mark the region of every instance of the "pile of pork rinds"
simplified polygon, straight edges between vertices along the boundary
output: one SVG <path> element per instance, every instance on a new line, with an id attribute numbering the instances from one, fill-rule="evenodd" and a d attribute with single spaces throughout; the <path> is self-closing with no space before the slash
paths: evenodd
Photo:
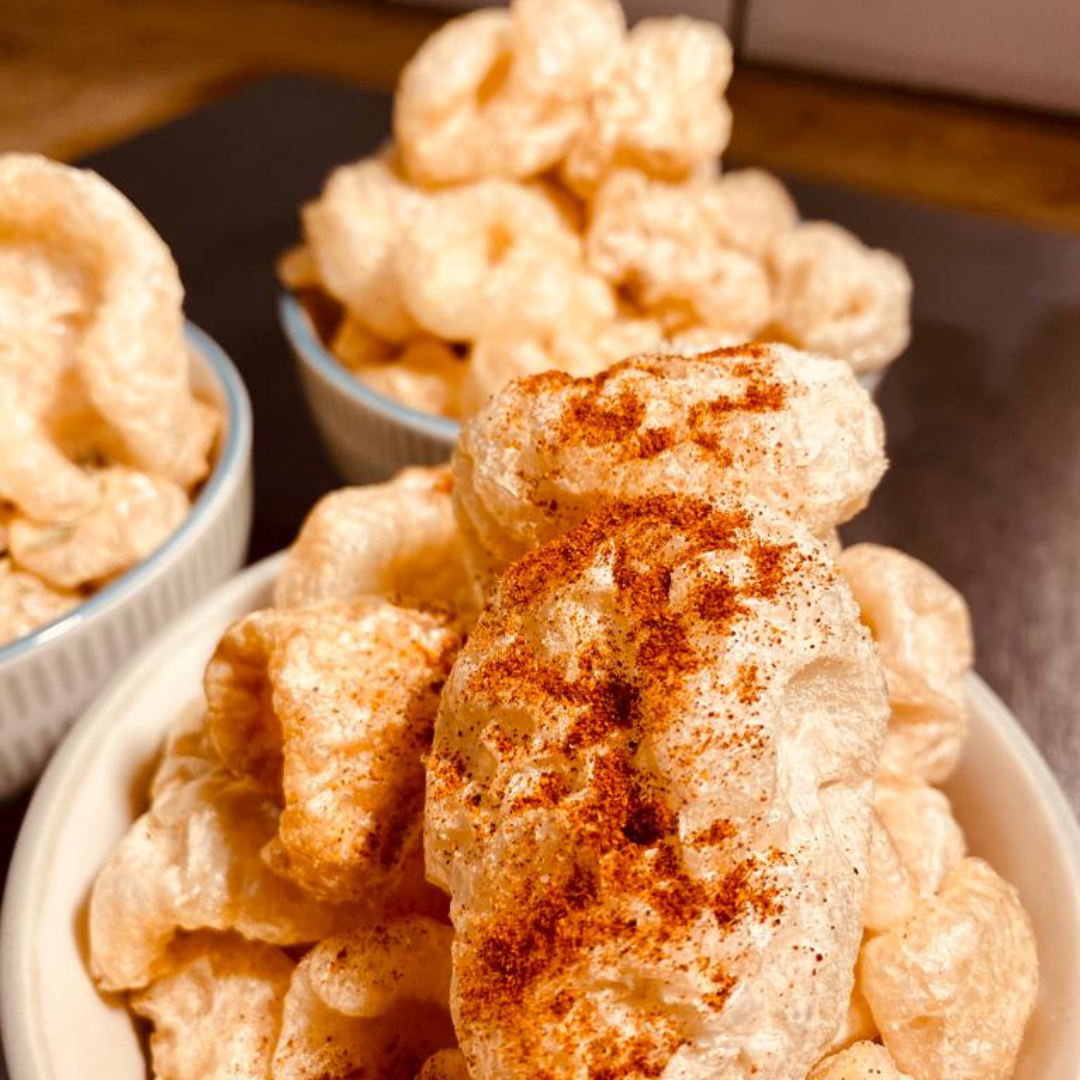
<path id="1" fill-rule="evenodd" d="M 188 513 L 191 497 L 207 473 L 220 419 L 216 409 L 192 396 L 181 306 L 183 291 L 170 250 L 136 209 L 101 177 L 31 155 L 4 154 L 0 162 L 0 645 L 55 619 L 157 548 Z"/>
<path id="2" fill-rule="evenodd" d="M 308 300 L 329 294 L 340 308 L 340 318 L 320 319 L 335 355 L 367 385 L 418 409 L 455 418 L 473 415 L 500 386 L 515 376 L 557 368 L 577 375 L 594 374 L 626 355 L 653 349 L 694 350 L 757 339 L 781 341 L 846 360 L 860 374 L 881 369 L 901 353 L 909 340 L 910 279 L 901 261 L 830 223 L 801 221 L 790 195 L 775 177 L 755 169 L 720 173 L 719 159 L 728 142 L 732 117 L 723 96 L 732 71 L 732 47 L 718 25 L 685 18 L 647 19 L 627 30 L 618 0 L 513 0 L 509 10 L 481 10 L 453 20 L 426 41 L 402 73 L 394 104 L 394 141 L 374 156 L 334 170 L 319 198 L 302 210 L 304 243 L 280 262 L 282 281 Z"/>
<path id="3" fill-rule="evenodd" d="M 511 382 L 464 429 L 450 468 L 410 469 L 384 485 L 335 491 L 313 509 L 286 560 L 272 606 L 229 627 L 205 670 L 205 707 L 186 715 L 170 734 L 143 813 L 104 866 L 90 901 L 91 972 L 102 990 L 126 992 L 133 1012 L 149 1021 L 153 1073 L 164 1080 L 207 1078 L 426 1080 L 729 1078 L 764 1080 L 1008 1080 L 1038 991 L 1034 934 L 1015 890 L 967 848 L 941 784 L 963 753 L 972 638 L 964 600 L 929 568 L 899 551 L 864 543 L 841 551 L 835 528 L 861 510 L 885 469 L 881 416 L 846 364 L 781 346 L 757 345 L 691 356 L 641 355 L 592 378 L 552 372 Z"/>

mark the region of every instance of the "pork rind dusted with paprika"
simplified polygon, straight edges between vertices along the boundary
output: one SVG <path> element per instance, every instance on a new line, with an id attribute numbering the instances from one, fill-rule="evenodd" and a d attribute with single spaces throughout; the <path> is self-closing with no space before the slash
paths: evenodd
<path id="1" fill-rule="evenodd" d="M 612 504 L 511 566 L 456 663 L 443 695 L 428 773 L 426 848 L 429 878 L 450 890 L 455 930 L 452 1004 L 461 1046 L 475 1080 L 529 1074 L 584 1079 L 602 1068 L 620 1077 L 802 1077 L 827 1049 L 847 1009 L 861 933 L 873 780 L 888 711 L 880 665 L 848 589 L 817 541 L 798 525 L 765 509 L 668 494 Z"/>
<path id="2" fill-rule="evenodd" d="M 510 384 L 464 428 L 453 458 L 456 510 L 477 572 L 487 581 L 525 552 L 576 525 L 601 504 L 614 499 L 681 489 L 705 495 L 749 495 L 789 513 L 821 535 L 862 508 L 885 469 L 882 422 L 876 407 L 845 365 L 780 346 L 745 346 L 690 357 L 647 355 L 628 360 L 592 378 L 574 379 L 556 371 Z"/>
<path id="3" fill-rule="evenodd" d="M 311 943 L 354 923 L 358 910 L 322 903 L 267 867 L 260 854 L 277 833 L 279 810 L 273 799 L 226 771 L 208 744 L 200 716 L 173 732 L 152 786 L 149 810 L 136 820 L 99 875 L 92 892 L 89 916 L 91 973 L 99 986 L 110 991 L 144 987 L 171 964 L 165 952 L 178 932 L 200 930 L 235 931 L 251 939 L 282 946 Z"/>
<path id="4" fill-rule="evenodd" d="M 626 25 L 621 8 L 615 0 L 513 0 L 509 10 L 478 11 L 452 20 L 429 38 L 403 70 L 395 96 L 394 133 L 409 173 L 423 184 L 455 183 L 493 177 L 525 178 L 547 170 L 561 159 L 586 123 L 586 108 L 591 92 L 604 82 L 617 60 Z"/>
<path id="5" fill-rule="evenodd" d="M 412 597 L 418 600 L 445 604 L 469 612 L 475 603 L 451 500 L 452 478 L 448 467 L 424 468 L 405 469 L 385 484 L 340 489 L 323 497 L 310 512 L 290 550 L 275 587 L 275 602 L 279 607 L 296 608 L 328 599 L 349 600 L 365 594 Z"/>
<path id="6" fill-rule="evenodd" d="M 425 1061 L 420 1071 L 416 1076 L 416 1080 L 469 1080 L 469 1075 L 464 1056 L 458 1049 L 444 1049 L 438 1051 Z"/>
<path id="7" fill-rule="evenodd" d="M 150 554 L 174 531 L 189 509 L 191 496 L 208 471 L 219 420 L 217 411 L 195 398 L 191 389 L 177 269 L 164 242 L 125 197 L 96 175 L 29 154 L 0 154 L 0 502 L 8 533 L 4 548 L 13 571 L 0 596 L 0 644 L 31 631 L 61 613 L 75 589 L 84 597 Z"/>
<path id="8" fill-rule="evenodd" d="M 282 949 L 234 936 L 202 932 L 175 940 L 168 950 L 163 971 L 150 987 L 131 996 L 132 1011 L 151 1022 L 150 1051 L 154 1076 L 160 1080 L 269 1080 L 271 1062 L 279 1037 L 283 1002 L 296 964 Z"/>
<path id="9" fill-rule="evenodd" d="M 411 1078 L 433 1052 L 454 1046 L 455 1040 L 448 1007 L 451 927 L 421 916 L 376 924 L 348 934 L 329 938 L 314 947 L 297 966 L 285 999 L 283 1023 L 272 1069 L 272 1080 L 324 1080 L 331 1077 Z"/>
<path id="10" fill-rule="evenodd" d="M 945 879 L 940 894 L 921 905 L 907 922 L 867 942 L 860 959 L 861 985 L 885 1044 L 898 1067 L 924 1080 L 1007 1080 L 1012 1074 L 1026 1023 L 1036 1003 L 1038 965 L 1033 930 L 1015 890 L 980 859 L 968 858 L 956 865 Z"/>
<path id="11" fill-rule="evenodd" d="M 806 1080 L 914 1080 L 909 1075 L 899 1070 L 884 1046 L 874 1042 L 862 1041 L 819 1062 L 808 1075 Z"/>
<path id="12" fill-rule="evenodd" d="M 271 866 L 315 896 L 330 902 L 394 903 L 399 910 L 430 910 L 434 899 L 416 871 L 422 858 L 423 757 L 429 745 L 440 691 L 464 635 L 448 609 L 402 607 L 374 596 L 344 601 L 327 601 L 294 611 L 270 610 L 247 615 L 227 632 L 205 671 L 209 736 L 228 769 L 280 801 L 283 807 L 277 830 L 264 855 Z"/>
<path id="13" fill-rule="evenodd" d="M 962 596 L 929 567 L 901 551 L 873 544 L 858 544 L 845 550 L 838 561 L 877 643 L 888 683 L 891 711 L 890 727 L 881 767 L 885 774 L 937 783 L 947 779 L 957 764 L 967 730 L 967 710 L 962 681 L 973 664 L 973 640 L 968 609 Z"/>

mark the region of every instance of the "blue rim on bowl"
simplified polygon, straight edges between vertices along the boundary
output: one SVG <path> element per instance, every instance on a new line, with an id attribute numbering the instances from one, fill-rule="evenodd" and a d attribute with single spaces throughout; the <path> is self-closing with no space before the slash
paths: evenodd
<path id="1" fill-rule="evenodd" d="M 421 432 L 431 438 L 446 441 L 449 446 L 457 441 L 461 426 L 457 421 L 427 413 L 406 405 L 368 387 L 351 373 L 328 349 L 314 329 L 304 308 L 294 294 L 287 290 L 281 289 L 278 297 L 279 317 L 295 353 L 345 395 L 363 407 L 377 411 L 405 426 Z"/>
<path id="2" fill-rule="evenodd" d="M 152 554 L 112 581 L 64 615 L 0 647 L 0 664 L 42 647 L 82 625 L 105 609 L 114 599 L 151 577 L 198 526 L 205 508 L 214 502 L 237 463 L 244 459 L 252 439 L 252 416 L 249 398 L 240 376 L 222 348 L 202 329 L 187 320 L 185 324 L 185 336 L 189 345 L 207 361 L 224 392 L 228 422 L 227 434 L 211 473 L 187 515 L 173 534 Z"/>

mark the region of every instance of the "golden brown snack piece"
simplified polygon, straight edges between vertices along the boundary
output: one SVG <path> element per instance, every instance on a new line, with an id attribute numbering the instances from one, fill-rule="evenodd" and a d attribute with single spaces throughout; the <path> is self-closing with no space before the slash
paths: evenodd
<path id="1" fill-rule="evenodd" d="M 466 360 L 447 344 L 434 338 L 423 337 L 407 343 L 392 356 L 372 362 L 350 363 L 345 355 L 336 353 L 359 380 L 376 392 L 424 413 L 458 419 L 463 415 L 462 390 L 467 371 Z"/>
<path id="2" fill-rule="evenodd" d="M 450 890 L 455 928 L 453 1006 L 462 1048 L 476 1080 L 529 1073 L 578 1080 L 603 1068 L 622 1078 L 704 1076 L 800 1079 L 830 1044 L 847 1007 L 861 932 L 872 783 L 888 710 L 880 667 L 849 591 L 816 541 L 793 522 L 769 511 L 666 494 L 607 506 L 572 531 L 526 555 L 508 570 L 457 662 L 444 691 L 428 773 L 426 848 L 429 877 Z"/>
<path id="3" fill-rule="evenodd" d="M 861 985 L 885 1044 L 898 1067 L 924 1080 L 1006 1080 L 1011 1076 L 1025 1027 L 1036 1000 L 1038 963 L 1033 929 L 1015 890 L 980 859 L 967 858 L 947 875 L 939 896 L 927 900 L 905 924 L 867 942 L 860 959 Z"/>
<path id="4" fill-rule="evenodd" d="M 413 1077 L 431 1053 L 454 1045 L 453 1027 L 448 1013 L 450 928 L 427 919 L 416 918 L 383 924 L 319 943 L 297 966 L 286 998 L 281 1035 L 273 1063 L 272 1080 L 323 1080 L 330 1077 Z"/>
<path id="5" fill-rule="evenodd" d="M 572 189 L 589 194 L 611 168 L 630 167 L 667 179 L 681 179 L 721 154 L 730 137 L 731 115 L 723 96 L 732 72 L 732 48 L 727 38 L 717 24 L 685 18 L 643 19 L 629 32 L 612 76 L 599 86 L 589 103 L 588 120 L 561 165 L 561 175 Z"/>
<path id="6" fill-rule="evenodd" d="M 877 813 L 875 813 L 872 822 L 868 870 L 869 880 L 864 917 L 865 931 L 872 933 L 881 932 L 904 921 L 913 913 L 919 902 L 918 886 Z"/>
<path id="7" fill-rule="evenodd" d="M 885 468 L 881 415 L 845 365 L 776 345 L 752 345 L 686 357 L 646 355 L 627 360 L 594 377 L 574 379 L 557 371 L 511 383 L 465 426 L 453 457 L 455 508 L 472 564 L 485 584 L 526 551 L 573 527 L 605 501 L 679 489 L 709 496 L 750 496 L 791 514 L 821 535 L 862 508 Z"/>
<path id="8" fill-rule="evenodd" d="M 405 230 L 427 201 L 425 194 L 401 179 L 392 155 L 384 154 L 340 167 L 332 172 L 319 198 L 303 208 L 302 225 L 310 256 L 323 286 L 356 318 L 382 338 L 398 342 L 418 332 L 417 324 L 405 306 L 395 261 L 397 249 Z"/>
<path id="9" fill-rule="evenodd" d="M 172 736 L 151 792 L 151 807 L 133 825 L 111 855 L 93 887 L 89 912 L 91 974 L 103 990 L 145 987 L 161 969 L 166 948 L 178 932 L 185 930 L 233 930 L 258 941 L 284 946 L 314 942 L 357 921 L 358 910 L 325 904 L 304 893 L 296 884 L 265 867 L 260 850 L 277 834 L 279 810 L 273 800 L 226 772 L 214 758 L 198 722 L 180 727 Z"/>
<path id="10" fill-rule="evenodd" d="M 591 91 L 608 77 L 626 29 L 621 7 L 613 0 L 513 0 L 509 10 L 477 11 L 451 21 L 427 39 L 402 72 L 394 101 L 394 133 L 410 176 L 421 184 L 457 183 L 493 177 L 526 178 L 556 165 L 586 122 L 586 102 Z"/>
<path id="11" fill-rule="evenodd" d="M 775 324 L 784 337 L 799 347 L 843 359 L 858 373 L 879 370 L 901 354 L 910 340 L 911 279 L 902 261 L 887 251 L 869 249 L 846 230 L 826 222 L 806 222 L 775 240 L 769 254 L 774 286 Z"/>
<path id="12" fill-rule="evenodd" d="M 282 1006 L 296 962 L 278 948 L 231 935 L 200 933 L 174 940 L 163 963 L 163 972 L 148 988 L 131 996 L 131 1009 L 154 1025 L 149 1044 L 155 1080 L 270 1080 L 270 1067 L 280 1030 Z"/>
<path id="13" fill-rule="evenodd" d="M 167 479 L 122 466 L 112 466 L 89 474 L 97 492 L 93 507 L 79 516 L 60 522 L 41 523 L 17 514 L 10 523 L 9 542 L 11 553 L 18 565 L 54 588 L 63 590 L 102 584 L 149 556 L 174 532 L 191 508 L 185 490 Z"/>
<path id="14" fill-rule="evenodd" d="M 33 576 L 19 571 L 7 556 L 0 556 L 0 647 L 64 615 L 84 599 L 80 594 L 52 589 Z"/>
<path id="15" fill-rule="evenodd" d="M 438 1051 L 426 1060 L 415 1080 L 470 1080 L 464 1056 L 459 1049 L 448 1049 Z"/>
<path id="16" fill-rule="evenodd" d="M 857 544 L 845 550 L 838 561 L 878 645 L 889 688 L 892 716 L 881 768 L 886 775 L 938 783 L 949 777 L 958 761 L 967 729 L 967 709 L 962 681 L 973 664 L 973 642 L 969 614 L 962 596 L 929 567 L 903 552 L 874 544 Z"/>
<path id="17" fill-rule="evenodd" d="M 909 1075 L 899 1070 L 884 1046 L 874 1042 L 865 1041 L 856 1043 L 848 1048 L 821 1061 L 811 1071 L 805 1080 L 914 1080 Z"/>
<path id="18" fill-rule="evenodd" d="M 275 587 L 275 605 L 292 609 L 327 599 L 348 600 L 364 594 L 409 596 L 421 601 L 447 604 L 460 611 L 471 612 L 476 603 L 451 502 L 452 477 L 448 466 L 433 468 L 407 468 L 384 484 L 342 489 L 324 496 L 310 511 L 288 555 Z"/>
<path id="19" fill-rule="evenodd" d="M 273 867 L 325 901 L 376 904 L 392 894 L 399 910 L 431 909 L 430 892 L 414 872 L 420 858 L 424 783 L 423 755 L 428 749 L 440 691 L 463 637 L 461 627 L 447 609 L 401 607 L 373 596 L 346 601 L 327 601 L 295 611 L 268 610 L 245 617 L 227 632 L 206 671 L 209 734 L 227 767 L 283 800 L 278 835 L 264 854 Z"/>
<path id="20" fill-rule="evenodd" d="M 856 967 L 856 978 L 849 1001 L 847 1011 L 840 1028 L 827 1048 L 831 1054 L 835 1054 L 857 1042 L 877 1040 L 878 1031 L 868 1004 L 862 993 Z"/>
<path id="21" fill-rule="evenodd" d="M 629 169 L 610 174 L 593 199 L 585 247 L 589 264 L 613 284 L 623 287 L 648 314 L 659 319 L 670 333 L 707 328 L 728 334 L 740 341 L 752 338 L 769 323 L 772 312 L 769 278 L 761 261 L 761 251 L 794 220 L 794 208 L 782 187 L 762 174 L 731 174 L 718 179 L 667 183 Z"/>
<path id="22" fill-rule="evenodd" d="M 67 265 L 75 265 L 91 298 L 68 348 L 88 402 L 122 444 L 128 463 L 187 487 L 206 475 L 217 417 L 194 400 L 189 383 L 189 358 L 183 334 L 182 289 L 176 267 L 166 245 L 137 210 L 118 191 L 95 174 L 26 154 L 0 155 L 0 225 L 8 245 L 53 249 Z"/>

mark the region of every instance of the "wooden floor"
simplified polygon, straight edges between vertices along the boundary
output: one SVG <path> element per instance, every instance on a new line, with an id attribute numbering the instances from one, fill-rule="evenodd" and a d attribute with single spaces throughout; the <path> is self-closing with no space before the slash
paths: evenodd
<path id="1" fill-rule="evenodd" d="M 443 16 L 406 7 L 323 0 L 0 0 L 0 149 L 31 149 L 66 158 L 96 149 L 183 112 L 261 74 L 290 71 L 323 74 L 390 87 L 402 63 Z M 1074 121 L 743 65 L 729 90 L 736 120 L 731 152 L 743 160 L 812 177 L 1080 232 L 1080 126 Z"/>

